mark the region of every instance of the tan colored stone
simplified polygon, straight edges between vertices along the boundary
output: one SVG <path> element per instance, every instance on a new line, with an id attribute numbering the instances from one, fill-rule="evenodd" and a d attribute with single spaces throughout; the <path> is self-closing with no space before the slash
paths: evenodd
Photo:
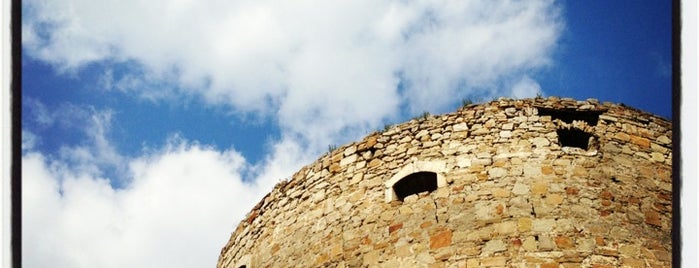
<path id="1" fill-rule="evenodd" d="M 499 198 L 504 197 L 509 197 L 511 192 L 505 189 L 500 188 L 496 188 L 492 190 L 492 193 L 493 197 Z"/>
<path id="2" fill-rule="evenodd" d="M 544 175 L 550 175 L 554 173 L 554 170 L 552 166 L 542 166 L 541 169 L 541 173 Z"/>
<path id="3" fill-rule="evenodd" d="M 558 248 L 563 249 L 569 249 L 574 247 L 574 243 L 569 237 L 560 235 L 562 236 L 558 236 L 555 238 L 555 242 Z"/>
<path id="4" fill-rule="evenodd" d="M 594 249 L 596 244 L 595 239 L 591 238 L 581 238 L 577 239 L 577 247 L 578 251 L 585 252 L 592 252 Z"/>
<path id="5" fill-rule="evenodd" d="M 621 258 L 621 262 L 624 267 L 637 267 L 639 268 L 646 267 L 646 263 L 643 259 L 629 258 Z"/>
<path id="6" fill-rule="evenodd" d="M 524 195 L 528 194 L 530 189 L 529 186 L 519 182 L 517 182 L 514 186 L 512 190 L 513 194 L 518 195 Z"/>
<path id="7" fill-rule="evenodd" d="M 399 223 L 397 224 L 396 224 L 389 226 L 389 230 L 388 228 L 389 234 L 390 234 L 402 228 L 403 227 L 403 223 Z"/>
<path id="8" fill-rule="evenodd" d="M 647 211 L 645 214 L 645 223 L 652 225 L 661 227 L 662 225 L 661 219 L 659 213 L 654 211 Z"/>
<path id="9" fill-rule="evenodd" d="M 614 194 L 611 192 L 607 190 L 603 190 L 598 197 L 604 200 L 612 200 L 614 198 Z"/>
<path id="10" fill-rule="evenodd" d="M 628 245 L 621 245 L 619 248 L 619 252 L 622 256 L 629 257 L 638 257 L 640 254 L 640 247 L 636 245 L 630 245 L 626 244 Z"/>
<path id="11" fill-rule="evenodd" d="M 475 267 L 479 267 L 480 266 L 480 262 L 479 259 L 468 259 L 466 265 L 467 268 Z"/>
<path id="12" fill-rule="evenodd" d="M 581 167 L 582 166 L 577 166 L 573 168 L 573 175 L 578 176 L 586 176 L 588 175 L 588 171 L 587 168 Z"/>
<path id="13" fill-rule="evenodd" d="M 485 267 L 504 266 L 505 266 L 507 262 L 507 258 L 505 257 L 484 257 L 486 258 L 482 258 L 480 262 L 480 266 Z"/>
<path id="14" fill-rule="evenodd" d="M 414 255 L 411 249 L 411 245 L 405 245 L 396 248 L 396 256 L 401 257 L 406 257 Z"/>
<path id="15" fill-rule="evenodd" d="M 363 259 L 363 264 L 366 265 L 378 264 L 380 258 L 379 251 L 373 250 L 375 251 L 371 251 L 364 254 Z"/>
<path id="16" fill-rule="evenodd" d="M 550 262 L 546 263 L 542 263 L 540 266 L 540 268 L 557 268 L 559 267 L 559 263 L 557 262 Z"/>
<path id="17" fill-rule="evenodd" d="M 330 165 L 329 170 L 330 172 L 335 173 L 340 171 L 341 169 L 341 165 L 340 167 L 339 163 L 334 163 Z"/>
<path id="18" fill-rule="evenodd" d="M 547 183 L 541 182 L 537 182 L 533 184 L 532 189 L 532 194 L 538 194 L 542 195 L 547 193 L 548 191 L 548 187 Z"/>
<path id="19" fill-rule="evenodd" d="M 651 154 L 651 159 L 656 162 L 661 162 L 665 161 L 665 157 L 662 153 L 654 152 L 652 153 Z"/>
<path id="20" fill-rule="evenodd" d="M 669 144 L 673 141 L 671 139 L 664 135 L 662 135 L 657 138 L 657 141 L 662 144 Z"/>
<path id="21" fill-rule="evenodd" d="M 546 203 L 550 205 L 556 206 L 562 204 L 564 197 L 558 194 L 551 194 L 546 197 Z"/>
<path id="22" fill-rule="evenodd" d="M 649 148 L 650 146 L 650 140 L 646 139 L 648 138 L 639 137 L 634 135 L 630 135 L 630 142 L 637 145 L 642 148 Z"/>
<path id="23" fill-rule="evenodd" d="M 348 156 L 354 154 L 357 150 L 357 146 L 351 145 L 353 146 L 348 146 L 343 152 L 344 156 Z"/>
<path id="24" fill-rule="evenodd" d="M 331 248 L 330 252 L 330 256 L 338 256 L 342 254 L 343 250 L 342 244 L 340 243 L 335 243 Z"/>
<path id="25" fill-rule="evenodd" d="M 382 162 L 381 160 L 376 158 L 376 159 L 371 160 L 367 165 L 368 168 L 372 168 L 377 166 L 381 164 Z"/>
<path id="26" fill-rule="evenodd" d="M 451 245 L 452 234 L 452 230 L 446 230 L 441 232 L 440 232 L 430 237 L 430 249 L 436 249 L 444 247 Z"/>
<path id="27" fill-rule="evenodd" d="M 499 136 L 502 138 L 508 138 L 512 136 L 512 132 L 510 131 L 500 131 Z"/>
<path id="28" fill-rule="evenodd" d="M 503 168 L 491 168 L 488 172 L 489 176 L 493 178 L 500 178 L 505 176 L 506 174 L 507 176 L 507 170 Z"/>
<path id="29" fill-rule="evenodd" d="M 614 138 L 625 142 L 630 140 L 630 136 L 627 134 L 622 132 L 618 132 L 614 134 Z"/>
<path id="30" fill-rule="evenodd" d="M 579 189 L 578 189 L 574 187 L 566 187 L 565 190 L 567 195 L 577 195 L 579 193 Z"/>
<path id="31" fill-rule="evenodd" d="M 468 129 L 468 125 L 465 123 L 460 123 L 452 126 L 454 132 L 465 131 L 469 130 Z"/>
<path id="32" fill-rule="evenodd" d="M 493 254 L 493 253 L 505 251 L 507 248 L 507 244 L 505 243 L 501 240 L 491 240 L 486 242 L 482 249 L 482 254 L 489 255 Z"/>
<path id="33" fill-rule="evenodd" d="M 560 166 L 567 167 L 571 165 L 571 163 L 570 159 L 557 159 L 553 161 L 553 165 L 556 166 Z"/>
<path id="34" fill-rule="evenodd" d="M 366 139 L 366 140 L 364 148 L 367 149 L 373 148 L 378 142 L 378 136 L 371 136 L 367 138 Z"/>
<path id="35" fill-rule="evenodd" d="M 531 230 L 532 226 L 532 219 L 530 218 L 519 218 L 518 221 L 518 230 L 521 232 L 527 232 Z"/>
<path id="36" fill-rule="evenodd" d="M 526 251 L 533 252 L 533 251 L 537 251 L 537 242 L 535 238 L 532 236 L 526 237 L 522 244 L 522 248 Z"/>
<path id="37" fill-rule="evenodd" d="M 549 235 L 540 235 L 539 238 L 539 249 L 544 251 L 548 251 L 556 249 L 556 247 L 555 243 Z"/>
<path id="38" fill-rule="evenodd" d="M 547 233 L 551 231 L 555 225 L 556 224 L 555 219 L 534 219 L 532 222 L 532 229 L 534 232 Z"/>
<path id="39" fill-rule="evenodd" d="M 543 137 L 535 137 L 531 142 L 534 146 L 539 147 L 546 147 L 550 145 L 550 141 L 547 139 Z"/>

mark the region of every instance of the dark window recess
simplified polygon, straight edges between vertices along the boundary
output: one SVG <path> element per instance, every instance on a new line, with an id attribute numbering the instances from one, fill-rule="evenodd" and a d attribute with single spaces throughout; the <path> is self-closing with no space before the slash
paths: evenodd
<path id="1" fill-rule="evenodd" d="M 433 172 L 416 172 L 405 177 L 394 184 L 393 189 L 396 194 L 397 198 L 401 201 L 403 201 L 405 197 L 415 194 L 427 191 L 429 192 L 433 191 L 437 189 L 437 174 Z"/>
<path id="2" fill-rule="evenodd" d="M 237 268 L 246 268 L 246 265 L 242 265 Z"/>
<path id="3" fill-rule="evenodd" d="M 570 124 L 575 120 L 582 121 L 586 122 L 589 126 L 596 126 L 599 119 L 599 115 L 604 111 L 586 111 L 570 110 L 553 109 L 537 107 L 538 113 L 541 116 L 550 116 L 554 119 L 558 119 L 562 121 Z"/>
<path id="4" fill-rule="evenodd" d="M 579 129 L 575 128 L 569 129 L 557 129 L 558 139 L 561 146 L 574 147 L 580 148 L 588 151 L 589 146 L 589 142 L 591 134 Z"/>

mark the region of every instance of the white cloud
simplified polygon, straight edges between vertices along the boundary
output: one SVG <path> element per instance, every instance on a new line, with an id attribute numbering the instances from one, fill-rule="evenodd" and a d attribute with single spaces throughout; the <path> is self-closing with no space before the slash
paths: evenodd
<path id="1" fill-rule="evenodd" d="M 93 106 L 84 105 L 80 106 L 69 103 L 63 103 L 54 108 L 48 107 L 36 99 L 28 98 L 25 103 L 27 113 L 26 120 L 34 122 L 36 127 L 40 132 L 33 132 L 29 129 L 23 129 L 23 150 L 33 149 L 37 141 L 41 141 L 41 134 L 54 128 L 59 128 L 72 133 L 78 133 L 81 138 L 74 144 L 63 143 L 57 152 L 65 165 L 70 165 L 72 169 L 94 172 L 99 172 L 109 167 L 119 172 L 126 168 L 123 163 L 124 159 L 109 140 L 108 135 L 110 131 L 114 113 L 111 109 L 97 110 Z"/>
<path id="2" fill-rule="evenodd" d="M 511 96 L 517 98 L 530 98 L 535 97 L 543 94 L 542 90 L 539 84 L 528 76 L 523 76 L 520 80 L 515 83 L 511 90 Z"/>
<path id="3" fill-rule="evenodd" d="M 23 129 L 21 133 L 21 149 L 22 151 L 29 150 L 33 149 L 39 141 L 40 140 L 38 136 L 31 132 Z"/>
<path id="4" fill-rule="evenodd" d="M 23 155 L 23 264 L 29 267 L 214 267 L 219 251 L 242 216 L 270 189 L 271 185 L 243 183 L 240 175 L 246 165 L 244 159 L 235 151 L 218 151 L 200 145 L 181 143 L 171 144 L 161 152 L 129 160 L 128 164 L 134 180 L 125 188 L 115 189 L 108 180 L 87 171 L 75 170 L 61 163 L 61 159 L 52 159 L 35 152 L 27 153 Z"/>
<path id="5" fill-rule="evenodd" d="M 265 160 L 255 165 L 250 164 L 235 149 L 221 150 L 189 141 L 178 135 L 171 136 L 162 149 L 151 149 L 139 156 L 126 157 L 119 154 L 109 140 L 111 112 L 64 104 L 75 113 L 61 113 L 62 108 L 47 112 L 54 123 L 73 119 L 75 126 L 81 124 L 87 138 L 84 144 L 63 147 L 57 155 L 47 155 L 35 150 L 32 145 L 37 137 L 28 130 L 23 130 L 22 178 L 23 182 L 23 266 L 32 267 L 214 267 L 220 250 L 239 221 L 278 182 L 311 161 L 312 156 L 292 139 L 285 137 L 273 145 L 270 153 Z M 117 178 L 107 178 L 105 169 L 118 168 Z"/>
<path id="6" fill-rule="evenodd" d="M 338 1 L 327 2 L 293 1 L 148 1 L 24 0 L 23 32 L 27 33 L 23 43 L 28 55 L 53 64 L 61 70 L 74 70 L 96 61 L 139 65 L 133 73 L 120 74 L 106 73 L 108 84 L 151 99 L 165 98 L 173 94 L 201 94 L 212 104 L 225 105 L 237 111 L 259 113 L 279 119 L 283 130 L 298 134 L 309 142 L 319 139 L 335 141 L 349 129 L 377 128 L 386 120 L 393 119 L 404 106 L 410 114 L 426 110 L 441 111 L 478 89 L 489 94 L 498 94 L 497 79 L 515 76 L 549 64 L 551 51 L 561 31 L 562 24 L 556 4 L 551 0 L 533 1 Z M 159 81 L 174 83 L 182 90 L 166 90 L 169 86 L 157 87 Z"/>
<path id="7" fill-rule="evenodd" d="M 170 101 L 189 96 L 203 97 L 209 105 L 222 105 L 240 113 L 261 115 L 280 125 L 281 138 L 270 145 L 270 150 L 260 163 L 249 163 L 234 149 L 222 151 L 182 139 L 173 139 L 162 149 L 132 158 L 121 156 L 109 139 L 112 111 L 67 105 L 52 112 L 36 100 L 25 103 L 37 127 L 61 126 L 82 128 L 87 139 L 83 143 L 64 146 L 60 154 L 49 156 L 32 150 L 31 139 L 27 139 L 23 157 L 23 263 L 28 267 L 213 267 L 221 247 L 239 220 L 275 183 L 312 161 L 331 144 L 341 144 L 379 128 L 385 121 L 400 119 L 401 113 L 439 112 L 473 94 L 494 95 L 511 92 L 500 87 L 502 80 L 524 77 L 510 90 L 513 95 L 540 92 L 538 85 L 526 73 L 550 65 L 550 55 L 563 26 L 556 3 L 550 0 L 534 1 L 373 1 L 365 0 L 343 1 L 203 1 L 185 0 L 155 1 L 23 0 L 23 50 L 27 56 L 49 63 L 61 72 L 76 73 L 92 62 L 107 64 L 98 87 L 130 93 L 152 101 Z M 117 169 L 118 178 L 105 179 L 106 169 Z M 111 185 L 113 181 L 125 182 L 122 188 Z"/>

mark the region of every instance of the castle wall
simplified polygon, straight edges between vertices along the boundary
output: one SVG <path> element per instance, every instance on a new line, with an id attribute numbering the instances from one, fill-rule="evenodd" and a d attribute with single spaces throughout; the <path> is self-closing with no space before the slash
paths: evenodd
<path id="1" fill-rule="evenodd" d="M 279 184 L 242 221 L 222 250 L 217 267 L 368 267 L 491 267 L 504 266 L 527 267 L 671 267 L 672 178 L 671 173 L 671 124 L 664 119 L 630 108 L 594 100 L 580 101 L 552 97 L 522 100 L 502 99 L 488 103 L 463 107 L 454 113 L 411 120 L 332 151 Z M 440 178 L 440 185 L 432 192 L 412 195 L 399 200 L 391 186 L 404 175 L 420 171 L 435 172 Z M 587 140 L 587 148 L 560 146 L 561 139 Z"/>

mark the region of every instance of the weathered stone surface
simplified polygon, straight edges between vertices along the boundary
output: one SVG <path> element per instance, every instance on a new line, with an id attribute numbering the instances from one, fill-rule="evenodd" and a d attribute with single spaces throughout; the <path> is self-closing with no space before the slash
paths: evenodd
<path id="1" fill-rule="evenodd" d="M 395 125 L 383 132 L 374 132 L 358 142 L 340 146 L 278 184 L 240 223 L 221 252 L 218 267 L 429 267 L 671 267 L 672 245 L 669 239 L 672 219 L 672 131 L 670 122 L 636 110 L 594 100 L 578 101 L 553 97 L 522 100 L 501 99 L 488 103 L 467 106 L 454 113 L 417 119 Z M 436 175 L 437 190 L 416 189 L 400 198 L 395 183 L 414 172 L 430 172 Z M 559 129 L 576 128 L 593 135 L 594 139 L 588 151 L 563 144 Z M 600 114 L 596 125 L 579 120 L 569 123 L 565 117 L 591 117 Z"/>
<path id="2" fill-rule="evenodd" d="M 493 168 L 488 171 L 490 177 L 495 178 L 500 178 L 505 176 L 506 174 L 507 176 L 507 170 L 503 168 Z"/>
<path id="3" fill-rule="evenodd" d="M 537 243 L 536 239 L 532 236 L 528 236 L 523 242 L 522 247 L 525 251 L 534 252 L 532 251 L 537 251 Z"/>
<path id="4" fill-rule="evenodd" d="M 504 251 L 507 249 L 507 245 L 501 240 L 492 240 L 487 242 L 486 242 L 484 247 L 482 249 L 482 254 L 486 255 L 490 255 L 496 252 L 499 252 Z"/>
<path id="5" fill-rule="evenodd" d="M 452 231 L 450 230 L 446 230 L 436 234 L 431 237 L 430 238 L 430 248 L 432 249 L 436 249 L 444 247 L 451 245 L 452 239 Z"/>
<path id="6" fill-rule="evenodd" d="M 530 189 L 529 186 L 528 186 L 523 183 L 517 182 L 514 186 L 512 190 L 513 194 L 518 195 L 524 195 L 528 194 Z"/>
<path id="7" fill-rule="evenodd" d="M 662 135 L 657 138 L 657 141 L 662 144 L 669 144 L 673 141 L 671 139 L 664 135 Z"/>
<path id="8" fill-rule="evenodd" d="M 650 146 L 650 141 L 646 138 L 640 137 L 633 135 L 631 135 L 630 138 L 630 142 L 639 146 L 643 148 L 649 148 Z"/>
<path id="9" fill-rule="evenodd" d="M 480 264 L 483 268 L 484 267 L 505 266 L 507 262 L 507 258 L 503 257 L 485 257 L 487 258 L 483 258 L 480 262 Z"/>

